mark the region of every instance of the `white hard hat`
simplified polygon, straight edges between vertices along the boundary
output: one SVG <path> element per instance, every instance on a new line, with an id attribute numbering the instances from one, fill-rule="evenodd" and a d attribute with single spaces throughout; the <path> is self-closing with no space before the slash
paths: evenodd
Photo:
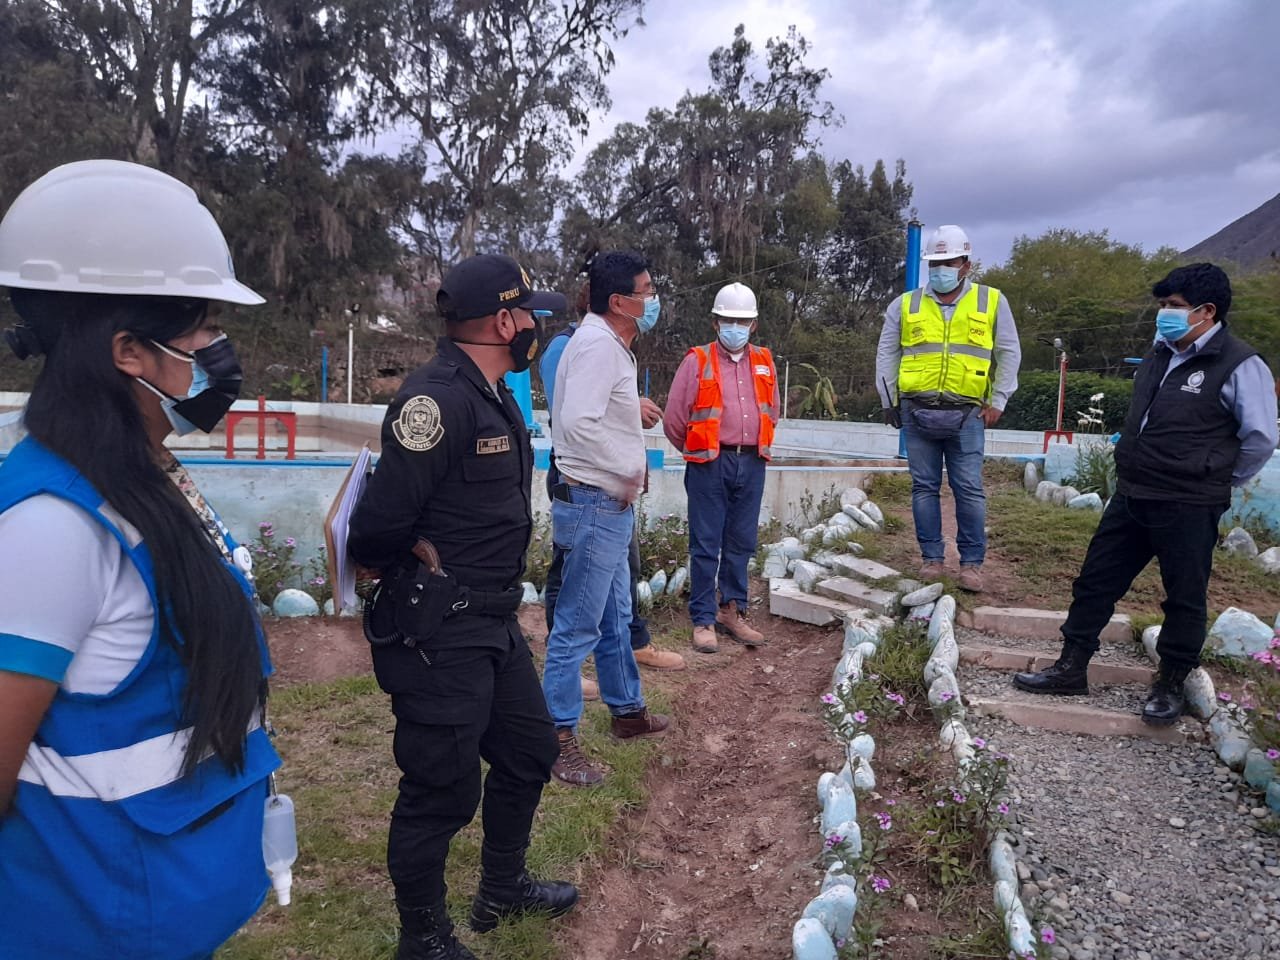
<path id="1" fill-rule="evenodd" d="M 746 318 L 753 319 L 758 316 L 756 296 L 749 287 L 741 283 L 735 282 L 720 289 L 715 298 L 711 313 L 726 318 Z"/>
<path id="2" fill-rule="evenodd" d="M 971 257 L 971 247 L 969 239 L 963 229 L 955 225 L 942 225 L 933 232 L 923 253 L 923 259 L 928 261 L 953 259 L 960 256 Z"/>
<path id="3" fill-rule="evenodd" d="M 0 286 L 62 292 L 198 298 L 250 305 L 264 303 L 264 298 L 236 280 L 228 246 L 211 213 L 201 204 L 193 190 L 167 174 L 139 164 L 110 160 L 89 160 L 59 166 L 28 186 L 12 203 L 0 224 Z"/>

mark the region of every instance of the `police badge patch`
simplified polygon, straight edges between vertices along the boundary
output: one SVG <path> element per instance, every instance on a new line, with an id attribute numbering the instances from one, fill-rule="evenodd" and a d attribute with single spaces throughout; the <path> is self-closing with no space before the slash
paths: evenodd
<path id="1" fill-rule="evenodd" d="M 416 452 L 426 451 L 437 445 L 444 435 L 439 407 L 434 399 L 428 396 L 415 396 L 405 403 L 398 419 L 392 426 L 393 433 L 401 445 L 407 449 Z"/>

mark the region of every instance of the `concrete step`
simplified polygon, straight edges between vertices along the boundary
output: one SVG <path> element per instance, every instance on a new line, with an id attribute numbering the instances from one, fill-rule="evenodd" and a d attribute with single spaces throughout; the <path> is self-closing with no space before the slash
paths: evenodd
<path id="1" fill-rule="evenodd" d="M 1067 612 L 1024 608 L 1003 608 L 982 606 L 970 611 L 959 611 L 957 618 L 958 624 L 978 630 L 1007 637 L 1061 641 L 1060 627 L 1065 623 Z M 1134 634 L 1131 619 L 1126 615 L 1118 614 L 1113 616 L 1099 637 L 1103 643 L 1120 643 L 1133 642 Z"/>
<path id="2" fill-rule="evenodd" d="M 866 581 L 875 581 L 901 578 L 902 574 L 892 568 L 875 561 L 851 555 L 841 555 L 832 559 L 829 565 L 837 573 L 844 577 L 856 578 Z"/>
<path id="3" fill-rule="evenodd" d="M 814 587 L 815 594 L 854 606 L 866 608 L 878 614 L 884 614 L 892 617 L 898 614 L 899 594 L 895 591 L 887 590 L 869 585 L 861 580 L 848 577 L 834 577 L 818 582 Z"/>
<path id="4" fill-rule="evenodd" d="M 786 578 L 770 578 L 770 612 L 775 615 L 817 626 L 825 626 L 840 622 L 845 613 L 861 613 L 870 617 L 871 612 L 857 604 L 830 598 L 824 595 L 804 593 L 794 581 Z"/>
<path id="5" fill-rule="evenodd" d="M 1120 736 L 1139 737 L 1171 744 L 1185 744 L 1203 739 L 1203 726 L 1193 718 L 1184 716 L 1177 724 L 1166 727 L 1149 726 L 1135 713 L 1108 710 L 1090 706 L 1078 699 L 1044 697 L 1043 701 L 1029 702 L 1003 697 L 966 697 L 965 702 L 970 711 L 978 715 L 1002 718 L 1023 726 L 1088 736 L 1109 737 Z"/>
<path id="6" fill-rule="evenodd" d="M 1009 672 L 1036 672 L 1057 661 L 1058 653 L 1038 650 L 1019 650 L 1006 647 L 961 642 L 960 647 L 960 662 L 994 670 Z M 1090 683 L 1111 685 L 1126 684 L 1149 685 L 1153 676 L 1153 668 L 1150 664 L 1144 665 L 1136 661 L 1132 664 L 1100 662 L 1096 659 L 1089 664 L 1088 675 Z"/>

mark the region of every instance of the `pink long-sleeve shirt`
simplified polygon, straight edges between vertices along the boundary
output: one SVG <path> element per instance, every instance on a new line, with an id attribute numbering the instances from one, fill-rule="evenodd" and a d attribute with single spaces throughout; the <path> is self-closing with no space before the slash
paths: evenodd
<path id="1" fill-rule="evenodd" d="M 713 347 L 718 353 L 723 404 L 720 426 L 720 445 L 753 445 L 758 443 L 760 428 L 760 410 L 755 396 L 754 375 L 751 369 L 749 348 L 744 348 L 737 361 L 717 340 Z M 684 449 L 687 425 L 696 398 L 699 369 L 696 354 L 689 352 L 679 367 L 668 395 L 663 421 L 664 434 L 679 451 Z M 775 409 L 781 409 L 775 370 L 773 405 Z"/>

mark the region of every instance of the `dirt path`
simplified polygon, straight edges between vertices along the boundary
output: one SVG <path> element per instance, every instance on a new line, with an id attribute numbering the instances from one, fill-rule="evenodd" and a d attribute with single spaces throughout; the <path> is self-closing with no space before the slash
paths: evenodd
<path id="1" fill-rule="evenodd" d="M 685 674 L 664 674 L 661 682 L 678 684 L 674 710 L 678 731 L 664 742 L 663 757 L 648 776 L 650 803 L 616 828 L 610 859 L 564 933 L 565 955 L 580 960 L 676 960 L 714 956 L 729 958 L 776 958 L 789 955 L 791 929 L 818 878 L 814 788 L 818 774 L 835 755 L 816 707 L 838 657 L 842 635 L 756 613 L 755 620 L 773 642 L 754 654 L 734 645 L 713 657 L 700 656 Z"/>

